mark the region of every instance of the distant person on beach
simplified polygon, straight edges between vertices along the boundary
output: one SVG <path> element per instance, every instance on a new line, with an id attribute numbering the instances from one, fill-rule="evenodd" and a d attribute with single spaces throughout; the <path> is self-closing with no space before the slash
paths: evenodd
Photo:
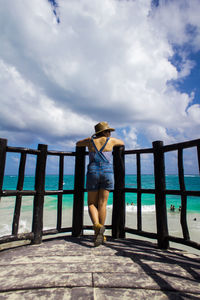
<path id="1" fill-rule="evenodd" d="M 91 137 L 78 141 L 75 145 L 79 147 L 84 146 L 88 147 L 89 153 L 89 162 L 87 172 L 87 179 L 86 186 L 88 193 L 88 204 L 89 214 L 91 219 L 94 226 L 95 235 L 94 246 L 98 246 L 103 243 L 106 239 L 104 235 L 105 227 L 104 227 L 106 216 L 106 208 L 107 202 L 109 195 L 109 191 L 114 188 L 114 180 L 112 159 L 112 151 L 114 146 L 119 146 L 124 145 L 123 141 L 119 139 L 111 137 L 111 132 L 116 130 L 114 128 L 110 128 L 107 122 L 101 122 L 94 126 L 95 132 Z"/>
<path id="2" fill-rule="evenodd" d="M 171 211 L 175 211 L 175 206 L 171 204 L 170 209 Z"/>
<path id="3" fill-rule="evenodd" d="M 170 206 L 170 211 L 175 211 L 175 206 L 173 205 Z"/>

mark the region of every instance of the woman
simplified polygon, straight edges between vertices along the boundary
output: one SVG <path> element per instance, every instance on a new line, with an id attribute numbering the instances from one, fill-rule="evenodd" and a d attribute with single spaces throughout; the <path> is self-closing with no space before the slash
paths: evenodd
<path id="1" fill-rule="evenodd" d="M 95 134 L 91 138 L 87 138 L 76 143 L 77 146 L 84 146 L 88 147 L 89 153 L 89 161 L 87 175 L 87 180 L 86 185 L 88 193 L 88 204 L 89 214 L 94 226 L 95 236 L 94 246 L 98 246 L 105 241 L 105 237 L 103 235 L 105 229 L 104 225 L 106 217 L 106 207 L 109 194 L 109 191 L 114 188 L 114 181 L 112 160 L 112 151 L 114 146 L 119 146 L 124 144 L 122 140 L 111 137 L 111 131 L 115 130 L 114 128 L 110 128 L 107 122 L 99 122 L 95 127 Z"/>

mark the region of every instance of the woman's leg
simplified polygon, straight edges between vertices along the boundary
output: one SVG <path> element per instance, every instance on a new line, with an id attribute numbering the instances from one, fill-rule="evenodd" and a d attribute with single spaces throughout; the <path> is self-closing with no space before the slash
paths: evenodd
<path id="1" fill-rule="evenodd" d="M 105 223 L 106 215 L 106 207 L 109 194 L 109 191 L 101 189 L 98 191 L 88 191 L 88 204 L 89 214 L 94 226 L 95 235 L 94 246 L 98 246 L 102 244 L 102 243 L 106 241 L 106 239 L 103 234 L 105 230 L 104 223 Z"/>
<path id="2" fill-rule="evenodd" d="M 88 209 L 91 220 L 93 224 L 99 224 L 99 220 L 98 205 L 98 198 L 99 192 L 97 191 L 88 191 Z"/>
<path id="3" fill-rule="evenodd" d="M 101 189 L 99 190 L 98 199 L 98 213 L 99 223 L 103 225 L 105 224 L 106 214 L 106 208 L 109 195 L 109 191 L 107 190 Z"/>
<path id="4" fill-rule="evenodd" d="M 89 214 L 93 224 L 97 224 L 99 223 L 103 225 L 105 224 L 106 214 L 106 207 L 109 195 L 109 191 L 107 190 L 101 189 L 98 191 L 88 191 L 88 204 Z"/>

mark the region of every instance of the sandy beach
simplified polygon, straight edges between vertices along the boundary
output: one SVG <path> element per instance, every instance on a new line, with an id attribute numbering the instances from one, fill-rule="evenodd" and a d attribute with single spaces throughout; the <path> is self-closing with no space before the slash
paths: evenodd
<path id="1" fill-rule="evenodd" d="M 200 214 L 196 213 L 188 213 L 187 215 L 188 227 L 190 235 L 190 240 L 200 243 Z M 168 211 L 167 215 L 168 219 L 168 224 L 169 234 L 178 237 L 182 237 L 182 231 L 180 223 L 180 212 L 172 212 Z M 1 210 L 0 226 L 0 230 L 1 236 L 10 234 L 11 230 L 12 222 L 13 208 L 4 212 Z M 156 232 L 156 218 L 155 211 L 150 212 L 142 212 L 142 230 L 150 232 Z M 19 227 L 19 233 L 30 232 L 32 227 L 32 210 L 24 210 L 21 214 L 20 222 Z M 44 216 L 43 225 L 45 230 L 55 228 L 56 226 L 56 210 L 44 208 Z M 126 227 L 137 229 L 137 213 L 135 208 L 131 211 L 126 211 Z M 62 227 L 72 227 L 72 208 L 64 208 L 62 214 Z M 196 249 L 175 243 L 170 242 L 170 247 L 187 250 L 188 252 L 195 253 L 200 255 L 200 251 Z M 112 206 L 108 206 L 107 209 L 106 225 L 110 225 L 112 220 Z M 84 225 L 92 225 L 88 212 L 87 207 L 84 207 Z M 127 234 L 125 236 L 138 239 L 147 239 L 137 235 Z M 93 231 L 85 231 L 84 234 L 93 234 Z M 106 230 L 106 235 L 111 235 L 111 230 Z M 155 243 L 156 243 L 156 240 L 150 240 Z"/>
<path id="2" fill-rule="evenodd" d="M 200 214 L 194 213 L 190 213 L 187 215 L 188 227 L 189 231 L 191 240 L 200 243 Z M 182 231 L 180 223 L 180 213 L 176 212 L 167 212 L 168 221 L 168 225 L 169 235 L 178 237 L 182 237 Z M 146 212 L 142 214 L 142 230 L 150 232 L 156 232 L 156 216 L 154 211 L 150 213 Z M 126 212 L 126 227 L 129 227 L 135 229 L 137 228 L 137 212 Z M 200 250 L 190 247 L 171 242 L 170 243 L 170 247 L 186 250 L 186 251 L 200 255 Z M 148 239 L 144 237 L 127 233 L 126 232 L 126 237 L 151 241 L 156 244 L 156 240 L 152 239 Z M 111 224 L 112 218 L 112 211 L 111 207 L 108 207 L 107 212 L 106 223 L 107 225 Z M 84 225 L 91 225 L 91 222 L 86 208 L 85 207 L 84 216 Z M 106 230 L 106 235 L 111 235 L 111 230 Z M 194 221 L 195 217 L 197 219 Z M 91 233 L 91 231 L 87 233 Z"/>

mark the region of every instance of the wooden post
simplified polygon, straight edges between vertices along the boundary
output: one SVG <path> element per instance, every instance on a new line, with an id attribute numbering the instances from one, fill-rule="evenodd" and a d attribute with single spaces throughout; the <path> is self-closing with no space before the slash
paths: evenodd
<path id="1" fill-rule="evenodd" d="M 22 195 L 17 195 L 16 198 L 15 208 L 13 220 L 12 229 L 12 234 L 15 235 L 18 233 L 19 222 L 20 216 L 21 207 Z M 26 153 L 21 153 L 20 165 L 19 166 L 18 179 L 17 190 L 20 191 L 23 189 L 24 179 L 25 168 L 26 160 Z"/>
<path id="2" fill-rule="evenodd" d="M 83 228 L 83 222 L 84 202 L 84 193 L 85 173 L 85 147 L 76 147 L 75 171 L 74 195 L 73 212 L 72 233 L 73 236 L 79 236 L 82 234 Z"/>
<path id="3" fill-rule="evenodd" d="M 62 194 L 58 194 L 58 198 L 57 213 L 57 230 L 59 231 L 61 229 L 62 221 L 62 199 L 63 195 Z M 65 156 L 61 155 L 59 161 L 59 190 L 63 190 L 63 182 L 64 166 L 64 157 Z"/>
<path id="4" fill-rule="evenodd" d="M 47 145 L 39 144 L 37 149 L 41 151 L 40 152 L 37 157 L 36 171 L 35 178 L 35 188 L 36 194 L 34 197 L 33 217 L 32 230 L 34 234 L 34 238 L 32 242 L 33 244 L 37 244 L 41 243 L 42 239 L 43 221 L 43 210 L 44 202 L 45 182 L 46 163 L 47 155 L 47 150 L 48 146 Z"/>
<path id="5" fill-rule="evenodd" d="M 187 196 L 183 193 L 185 193 L 185 186 L 184 177 L 183 158 L 183 149 L 181 148 L 182 149 L 178 149 L 178 165 L 179 181 L 181 193 L 181 207 L 180 220 L 182 228 L 183 236 L 185 240 L 189 240 L 190 238 L 187 223 L 187 216 L 186 218 L 187 210 Z"/>
<path id="6" fill-rule="evenodd" d="M 153 141 L 154 157 L 154 165 L 155 187 L 155 196 L 157 227 L 157 231 L 158 247 L 161 249 L 167 249 L 169 246 L 168 234 L 167 215 L 166 205 L 165 184 L 165 171 L 164 154 L 162 150 L 163 145 L 163 141 L 155 141 L 154 143 Z"/>
<path id="7" fill-rule="evenodd" d="M 115 238 L 124 238 L 125 236 L 125 195 L 124 191 L 125 183 L 125 174 L 124 153 L 124 146 L 115 146 L 113 149 L 113 154 L 114 172 L 114 176 L 115 182 L 113 194 L 113 203 L 112 224 L 112 237 Z"/>
<path id="8" fill-rule="evenodd" d="M 197 153 L 198 161 L 199 171 L 199 175 L 200 173 L 200 142 L 197 147 Z"/>
<path id="9" fill-rule="evenodd" d="M 5 168 L 6 158 L 6 154 L 7 140 L 5 139 L 0 139 L 0 192 L 2 192 L 3 184 L 4 174 Z"/>
<path id="10" fill-rule="evenodd" d="M 140 155 L 141 154 L 137 153 L 137 228 L 140 232 L 142 229 L 142 221 L 141 208 L 142 210 L 141 203 L 141 164 Z"/>

